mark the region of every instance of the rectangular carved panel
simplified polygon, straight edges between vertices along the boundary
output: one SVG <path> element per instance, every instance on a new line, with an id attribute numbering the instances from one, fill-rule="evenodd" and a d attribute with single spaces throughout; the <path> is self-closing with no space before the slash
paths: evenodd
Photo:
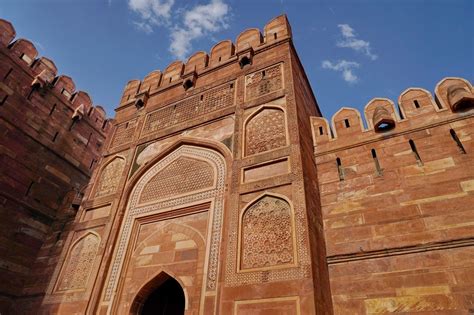
<path id="1" fill-rule="evenodd" d="M 289 173 L 290 169 L 287 157 L 286 159 L 274 161 L 268 163 L 250 167 L 243 170 L 242 181 L 244 183 L 260 180 L 272 177 Z"/>
<path id="2" fill-rule="evenodd" d="M 134 132 L 137 125 L 137 119 L 132 119 L 132 120 L 120 124 L 116 127 L 110 146 L 110 148 L 112 148 L 129 143 L 132 141 Z"/>
<path id="3" fill-rule="evenodd" d="M 87 209 L 84 213 L 82 217 L 82 222 L 92 220 L 101 218 L 106 217 L 109 215 L 110 211 L 110 206 L 104 206 L 106 207 L 102 207 L 93 209 Z"/>
<path id="4" fill-rule="evenodd" d="M 295 296 L 291 296 L 287 297 L 281 297 L 262 299 L 248 300 L 236 301 L 234 305 L 234 310 L 233 314 L 236 315 L 267 314 L 278 315 L 290 314 L 299 315 L 301 314 L 299 297 Z"/>
<path id="5" fill-rule="evenodd" d="M 197 94 L 178 102 L 152 112 L 147 115 L 141 136 L 145 136 L 157 131 L 182 123 L 214 111 L 234 105 L 234 82 L 224 84 L 212 89 L 205 91 L 201 94 Z"/>
<path id="6" fill-rule="evenodd" d="M 267 68 L 250 74 L 245 77 L 245 101 L 251 100 L 256 98 L 279 90 L 283 88 L 283 75 L 282 64 L 278 64 Z"/>

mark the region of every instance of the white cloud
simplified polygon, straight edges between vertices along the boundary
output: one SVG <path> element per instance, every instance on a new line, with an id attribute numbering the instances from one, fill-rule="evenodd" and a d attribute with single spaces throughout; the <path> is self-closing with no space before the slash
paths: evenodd
<path id="1" fill-rule="evenodd" d="M 161 25 L 166 22 L 170 18 L 171 14 L 171 10 L 174 4 L 174 0 L 129 0 L 128 3 L 130 9 L 135 12 L 139 14 L 142 20 L 141 22 L 136 22 L 135 25 L 139 27 L 139 29 L 148 31 L 149 33 L 153 26 Z"/>
<path id="2" fill-rule="evenodd" d="M 195 40 L 219 31 L 228 27 L 227 20 L 229 9 L 228 5 L 220 0 L 214 0 L 209 3 L 204 5 L 198 5 L 183 13 L 183 21 L 175 27 L 171 35 L 171 44 L 169 50 L 175 56 L 182 59 L 186 57 L 191 50 L 191 43 Z"/>
<path id="3" fill-rule="evenodd" d="M 372 53 L 372 49 L 370 43 L 370 42 L 359 39 L 357 37 L 354 29 L 347 24 L 339 24 L 338 26 L 340 29 L 343 39 L 337 42 L 337 47 L 350 48 L 358 52 L 362 52 L 372 60 L 376 60 L 378 57 L 377 55 Z"/>
<path id="4" fill-rule="evenodd" d="M 359 63 L 352 61 L 341 60 L 336 63 L 334 63 L 328 60 L 324 60 L 322 63 L 322 68 L 327 69 L 329 69 L 334 71 L 341 72 L 344 80 L 349 83 L 352 84 L 356 83 L 359 80 L 356 74 L 354 74 L 353 70 L 360 67 Z"/>
<path id="5" fill-rule="evenodd" d="M 209 3 L 196 5 L 190 8 L 184 6 L 176 8 L 175 4 L 175 0 L 128 0 L 129 8 L 140 16 L 140 21 L 135 21 L 134 24 L 136 28 L 146 33 L 152 33 L 155 28 L 160 27 L 164 27 L 170 34 L 170 44 L 169 51 L 177 58 L 184 59 L 192 51 L 192 42 L 199 39 L 212 36 L 212 34 L 228 27 L 227 21 L 230 8 L 223 0 L 211 0 Z"/>

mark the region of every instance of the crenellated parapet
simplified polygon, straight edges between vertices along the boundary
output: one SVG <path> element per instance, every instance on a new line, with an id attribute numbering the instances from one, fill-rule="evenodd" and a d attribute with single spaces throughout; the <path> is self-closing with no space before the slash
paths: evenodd
<path id="1" fill-rule="evenodd" d="M 58 71 L 56 66 L 53 61 L 45 57 L 38 57 L 38 51 L 32 42 L 26 39 L 21 38 L 15 39 L 16 32 L 12 24 L 8 21 L 0 19 L 0 52 L 11 59 L 9 61 L 1 65 L 0 74 L 4 81 L 9 77 L 13 68 L 6 66 L 12 62 L 22 69 L 21 83 L 15 82 L 0 91 L 0 101 L 5 97 L 12 94 L 14 89 L 27 98 L 31 98 L 34 93 L 38 93 L 43 96 L 47 93 L 54 94 L 71 111 L 70 120 L 82 119 L 98 131 L 103 132 L 108 132 L 110 125 L 107 120 L 105 110 L 100 106 L 95 106 L 90 97 L 86 92 L 76 90 L 74 82 L 70 77 L 63 75 L 58 75 Z M 30 82 L 29 86 L 24 83 L 27 78 Z"/>
<path id="2" fill-rule="evenodd" d="M 144 106 L 143 101 L 150 95 L 158 93 L 163 93 L 171 88 L 181 88 L 177 93 L 183 93 L 189 89 L 199 85 L 199 78 L 209 72 L 233 63 L 237 64 L 242 68 L 248 64 L 252 64 L 252 60 L 257 52 L 267 49 L 275 43 L 287 40 L 291 38 L 291 29 L 285 14 L 275 18 L 266 24 L 262 33 L 259 29 L 253 28 L 244 31 L 238 35 L 234 44 L 231 40 L 225 40 L 218 43 L 212 47 L 209 54 L 203 51 L 197 52 L 190 56 L 186 62 L 179 61 L 175 61 L 168 65 L 164 71 L 154 70 L 142 80 L 131 80 L 126 85 L 117 111 L 134 104 L 138 107 Z"/>
<path id="3" fill-rule="evenodd" d="M 393 136 L 397 134 L 438 124 L 460 117 L 470 116 L 474 115 L 474 89 L 470 82 L 462 78 L 448 77 L 440 81 L 435 88 L 435 97 L 427 90 L 420 88 L 409 88 L 401 93 L 396 106 L 392 100 L 385 98 L 373 98 L 364 108 L 364 120 L 358 109 L 344 107 L 334 114 L 330 124 L 326 118 L 320 117 L 311 117 L 313 132 L 313 140 L 316 154 L 352 146 L 368 141 L 382 140 L 387 137 Z"/>

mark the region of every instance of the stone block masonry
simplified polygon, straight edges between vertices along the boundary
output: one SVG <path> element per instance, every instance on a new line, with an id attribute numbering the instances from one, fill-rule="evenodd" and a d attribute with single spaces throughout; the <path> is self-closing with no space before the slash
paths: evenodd
<path id="1" fill-rule="evenodd" d="M 373 99 L 365 107 L 365 122 L 357 110 L 345 107 L 332 117 L 331 126 L 325 118 L 312 117 L 314 148 L 319 178 L 331 287 L 335 314 L 384 314 L 388 313 L 433 314 L 469 314 L 474 312 L 474 196 L 473 186 L 474 180 L 474 95 L 471 83 L 461 78 L 445 78 L 436 85 L 434 99 L 430 92 L 420 88 L 409 88 L 400 95 L 397 108 L 391 100 L 380 98 Z"/>
<path id="2" fill-rule="evenodd" d="M 57 69 L 53 62 L 45 57 L 39 57 L 34 45 L 26 39 L 15 39 L 15 30 L 8 21 L 0 20 L 0 226 L 0 314 L 34 314 L 41 303 L 68 230 L 73 220 L 94 168 L 97 164 L 111 125 L 106 119 L 104 110 L 99 106 L 94 106 L 86 92 L 76 91 L 72 79 L 63 75 L 57 75 Z"/>

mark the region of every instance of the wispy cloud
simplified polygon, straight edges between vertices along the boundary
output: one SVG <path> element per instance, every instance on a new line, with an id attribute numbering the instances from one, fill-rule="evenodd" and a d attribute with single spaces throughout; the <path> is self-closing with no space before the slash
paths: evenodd
<path id="1" fill-rule="evenodd" d="M 228 27 L 227 20 L 227 16 L 229 12 L 229 6 L 220 0 L 215 0 L 207 4 L 194 6 L 190 11 L 185 11 L 182 23 L 175 27 L 171 35 L 171 39 L 170 52 L 178 58 L 184 58 L 191 50 L 191 43 L 196 40 L 205 36 L 208 36 Z"/>
<path id="2" fill-rule="evenodd" d="M 139 27 L 139 29 L 148 31 L 152 30 L 153 26 L 157 26 L 163 24 L 169 20 L 171 16 L 171 10 L 174 4 L 174 0 L 129 0 L 128 3 L 130 9 L 135 12 L 139 14 L 141 18 L 141 22 L 136 22 L 135 25 Z"/>
<path id="3" fill-rule="evenodd" d="M 322 63 L 322 68 L 325 69 L 329 69 L 334 71 L 341 72 L 342 74 L 343 79 L 350 84 L 355 84 L 359 80 L 357 76 L 353 71 L 355 69 L 360 67 L 360 64 L 356 62 L 352 61 L 341 60 L 336 63 L 334 63 L 328 60 L 324 60 Z"/>
<path id="4" fill-rule="evenodd" d="M 342 38 L 341 40 L 337 42 L 337 47 L 350 48 L 358 52 L 362 52 L 363 53 L 372 60 L 376 60 L 378 57 L 376 54 L 372 53 L 372 50 L 370 42 L 362 40 L 357 37 L 354 29 L 350 25 L 346 24 L 339 24 L 338 26 L 341 32 Z"/>
<path id="5" fill-rule="evenodd" d="M 227 23 L 230 7 L 222 0 L 213 0 L 204 4 L 198 4 L 192 7 L 177 7 L 174 0 L 129 0 L 129 6 L 131 10 L 139 14 L 141 20 L 133 22 L 137 29 L 146 33 L 152 33 L 157 27 L 164 27 L 170 34 L 170 42 L 169 51 L 177 58 L 184 59 L 192 50 L 192 43 L 197 40 L 203 38 L 207 38 L 220 31 L 228 27 Z"/>

